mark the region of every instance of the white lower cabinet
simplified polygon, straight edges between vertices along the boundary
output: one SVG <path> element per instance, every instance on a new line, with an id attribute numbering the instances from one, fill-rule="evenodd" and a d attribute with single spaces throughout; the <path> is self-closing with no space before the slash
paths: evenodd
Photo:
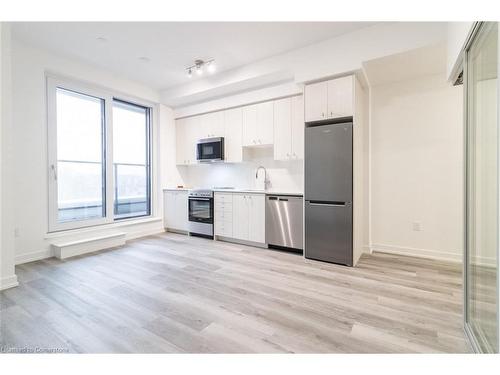
<path id="1" fill-rule="evenodd" d="M 233 193 L 221 193 L 215 192 L 215 235 L 222 236 L 246 241 L 250 241 L 260 243 L 265 243 L 265 194 Z"/>
<path id="2" fill-rule="evenodd" d="M 215 193 L 215 209 L 214 207 L 215 215 L 215 235 L 218 236 L 229 237 L 233 237 L 233 194 Z"/>
<path id="3" fill-rule="evenodd" d="M 164 190 L 164 227 L 170 229 L 185 231 L 189 230 L 188 229 L 188 191 Z"/>

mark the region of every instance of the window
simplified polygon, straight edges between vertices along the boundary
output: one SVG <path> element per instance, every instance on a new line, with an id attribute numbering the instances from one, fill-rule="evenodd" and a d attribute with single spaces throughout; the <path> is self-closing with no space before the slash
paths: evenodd
<path id="1" fill-rule="evenodd" d="M 136 105 L 114 99 L 113 108 L 113 140 L 114 196 L 114 214 L 116 219 L 150 215 L 149 158 L 149 108 Z"/>
<path id="2" fill-rule="evenodd" d="M 109 223 L 117 220 L 151 215 L 151 108 L 145 105 L 123 101 L 104 91 L 95 90 L 75 83 L 49 77 L 47 81 L 48 99 L 48 149 L 49 171 L 49 231 L 55 231 Z"/>

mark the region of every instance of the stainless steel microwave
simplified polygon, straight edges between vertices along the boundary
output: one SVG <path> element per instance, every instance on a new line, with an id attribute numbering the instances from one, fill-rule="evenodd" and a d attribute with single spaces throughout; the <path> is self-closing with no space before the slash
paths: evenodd
<path id="1" fill-rule="evenodd" d="M 209 138 L 198 140 L 196 148 L 197 160 L 200 162 L 209 162 L 224 161 L 224 137 L 215 137 L 213 138 Z"/>

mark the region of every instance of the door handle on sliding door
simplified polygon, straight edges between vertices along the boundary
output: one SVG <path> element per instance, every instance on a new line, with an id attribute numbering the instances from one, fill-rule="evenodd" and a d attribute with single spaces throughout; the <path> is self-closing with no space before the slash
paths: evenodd
<path id="1" fill-rule="evenodd" d="M 57 172 L 56 168 L 54 164 L 52 164 L 51 167 L 52 170 L 54 175 L 54 180 L 57 181 Z"/>

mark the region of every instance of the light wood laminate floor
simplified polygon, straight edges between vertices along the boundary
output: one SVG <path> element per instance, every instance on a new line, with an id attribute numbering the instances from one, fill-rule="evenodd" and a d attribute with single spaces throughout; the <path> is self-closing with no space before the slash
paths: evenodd
<path id="1" fill-rule="evenodd" d="M 126 246 L 63 261 L 51 259 L 20 265 L 16 269 L 20 282 L 19 287 L 1 292 L 1 347 L 4 352 L 17 348 L 44 351 L 50 350 L 75 352 L 218 353 L 304 353 L 467 352 L 462 329 L 461 265 L 444 262 L 378 253 L 363 256 L 356 269 L 303 259 L 300 255 L 167 233 L 128 242 Z"/>

